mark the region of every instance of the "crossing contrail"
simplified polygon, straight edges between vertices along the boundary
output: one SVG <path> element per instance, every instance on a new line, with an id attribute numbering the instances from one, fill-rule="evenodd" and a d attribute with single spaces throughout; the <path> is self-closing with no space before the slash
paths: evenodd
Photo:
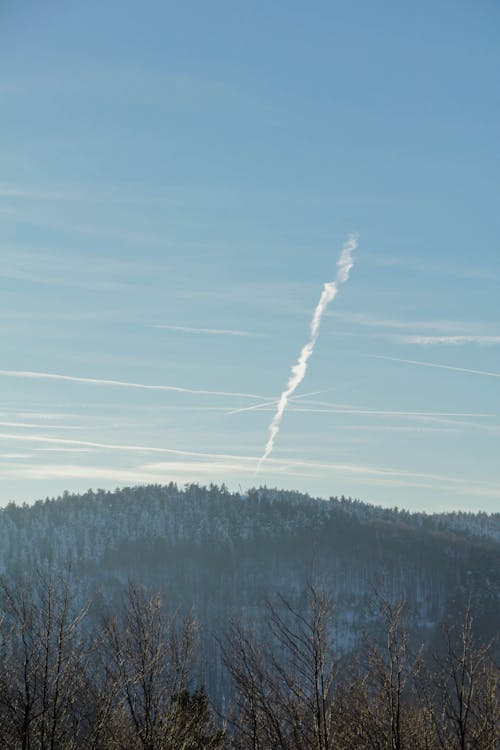
<path id="1" fill-rule="evenodd" d="M 495 372 L 452 366 L 443 364 L 417 360 L 413 360 L 380 355 L 371 354 L 366 356 L 373 358 L 415 365 L 448 370 L 479 375 L 496 378 L 500 378 L 500 372 Z"/>
<path id="2" fill-rule="evenodd" d="M 310 340 L 305 344 L 300 353 L 297 362 L 292 366 L 291 373 L 286 387 L 280 397 L 275 414 L 269 428 L 269 435 L 264 452 L 259 462 L 258 470 L 271 453 L 273 449 L 275 440 L 280 428 L 281 421 L 289 400 L 292 395 L 305 376 L 309 359 L 312 354 L 318 337 L 321 318 L 328 304 L 334 299 L 338 292 L 339 285 L 347 281 L 353 264 L 352 254 L 357 246 L 357 235 L 351 234 L 343 247 L 337 265 L 337 274 L 334 280 L 324 284 L 323 290 L 313 315 L 310 326 Z"/>
<path id="3" fill-rule="evenodd" d="M 208 395 L 230 397 L 236 397 L 254 399 L 259 399 L 265 402 L 269 400 L 269 397 L 261 395 L 250 393 L 196 389 L 181 386 L 148 384 L 99 378 L 83 377 L 62 374 L 31 371 L 21 371 L 0 369 L 0 377 L 4 377 L 53 380 L 95 385 L 121 387 L 154 391 L 158 391 L 182 393 L 194 395 Z"/>

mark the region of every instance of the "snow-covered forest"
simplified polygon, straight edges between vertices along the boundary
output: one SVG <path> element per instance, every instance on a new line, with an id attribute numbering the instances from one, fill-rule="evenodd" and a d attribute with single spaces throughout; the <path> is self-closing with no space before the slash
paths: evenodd
<path id="1" fill-rule="evenodd" d="M 375 747 L 458 749 L 462 732 L 467 747 L 492 750 L 497 740 L 498 674 L 493 660 L 499 644 L 483 645 L 496 633 L 500 616 L 500 517 L 481 514 L 422 515 L 378 508 L 345 498 L 316 499 L 298 493 L 262 488 L 235 495 L 224 487 L 169 484 L 69 495 L 20 507 L 10 503 L 0 513 L 1 568 L 0 595 L 3 617 L 0 627 L 0 738 L 7 748 L 136 748 L 186 750 L 205 748 L 321 750 Z"/>
<path id="2" fill-rule="evenodd" d="M 321 579 L 335 601 L 338 642 L 343 649 L 356 643 L 364 626 L 370 621 L 374 592 L 406 600 L 412 612 L 414 626 L 427 641 L 433 638 L 437 624 L 471 595 L 475 603 L 478 626 L 486 636 L 492 635 L 500 618 L 500 515 L 450 513 L 436 515 L 414 514 L 395 509 L 383 509 L 345 498 L 315 499 L 299 493 L 263 488 L 249 490 L 245 495 L 229 493 L 226 487 L 170 484 L 125 488 L 111 492 L 100 490 L 39 501 L 30 506 L 7 505 L 0 513 L 0 569 L 10 577 L 34 567 L 62 570 L 70 565 L 77 573 L 82 600 L 98 591 L 105 600 L 117 596 L 129 578 L 163 592 L 172 606 L 193 610 L 207 632 L 235 616 L 258 620 L 264 600 L 279 592 L 297 606 L 307 581 L 312 576 Z"/>

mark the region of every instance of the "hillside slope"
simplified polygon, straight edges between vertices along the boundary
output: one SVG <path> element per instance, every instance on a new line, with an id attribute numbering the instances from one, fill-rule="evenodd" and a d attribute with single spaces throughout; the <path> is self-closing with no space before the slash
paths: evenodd
<path id="1" fill-rule="evenodd" d="M 109 602 L 119 595 L 128 578 L 162 590 L 168 608 L 193 609 L 202 626 L 203 651 L 208 663 L 216 663 L 213 633 L 225 627 L 233 616 L 259 621 L 264 599 L 282 594 L 298 609 L 309 576 L 320 578 L 336 602 L 337 643 L 342 650 L 354 645 L 371 622 L 376 594 L 407 600 L 416 634 L 429 643 L 435 637 L 438 623 L 448 616 L 454 618 L 470 593 L 473 597 L 477 627 L 483 637 L 491 637 L 500 621 L 500 515 L 470 514 L 427 515 L 378 508 L 345 498 L 315 499 L 299 493 L 262 488 L 249 490 L 245 496 L 229 493 L 225 487 L 189 485 L 181 489 L 171 484 L 125 488 L 112 492 L 100 491 L 45 500 L 30 506 L 7 505 L 0 513 L 0 569 L 11 578 L 35 565 L 65 567 L 70 563 L 77 574 L 80 597 L 94 596 L 96 591 Z"/>

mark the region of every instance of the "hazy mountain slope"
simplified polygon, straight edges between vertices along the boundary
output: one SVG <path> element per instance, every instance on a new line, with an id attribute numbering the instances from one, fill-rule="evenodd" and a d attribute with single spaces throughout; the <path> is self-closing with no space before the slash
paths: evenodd
<path id="1" fill-rule="evenodd" d="M 449 514 L 432 516 L 381 509 L 346 499 L 319 500 L 297 493 L 266 489 L 250 490 L 246 496 L 231 494 L 224 488 L 190 485 L 181 490 L 172 484 L 70 495 L 21 507 L 10 504 L 0 512 L 0 567 L 10 576 L 33 565 L 72 565 L 78 576 L 81 596 L 86 598 L 98 589 L 106 600 L 115 597 L 129 577 L 164 591 L 166 606 L 193 608 L 203 627 L 203 653 L 213 672 L 215 648 L 212 635 L 236 615 L 259 620 L 264 599 L 280 592 L 299 608 L 308 576 L 320 576 L 336 601 L 338 645 L 343 649 L 354 643 L 371 620 L 375 593 L 407 599 L 417 634 L 429 642 L 434 637 L 437 623 L 460 607 L 470 590 L 475 601 L 478 627 L 485 636 L 493 633 L 500 618 L 500 569 L 499 516 Z M 214 685 L 218 676 L 210 674 L 208 680 Z"/>

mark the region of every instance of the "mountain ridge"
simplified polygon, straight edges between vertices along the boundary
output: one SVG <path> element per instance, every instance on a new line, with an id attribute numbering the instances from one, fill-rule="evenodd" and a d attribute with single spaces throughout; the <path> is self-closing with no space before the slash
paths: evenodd
<path id="1" fill-rule="evenodd" d="M 77 589 L 80 601 L 95 597 L 105 605 L 118 601 L 129 579 L 152 590 L 160 590 L 170 609 L 192 610 L 200 623 L 203 652 L 210 665 L 218 663 L 212 636 L 235 618 L 259 624 L 264 615 L 266 601 L 282 596 L 300 611 L 310 577 L 320 577 L 336 606 L 336 641 L 341 652 L 354 648 L 372 622 L 373 603 L 378 595 L 407 603 L 416 637 L 429 645 L 439 636 L 439 624 L 445 619 L 457 619 L 471 597 L 479 635 L 485 640 L 495 636 L 500 618 L 500 514 L 414 514 L 396 509 L 385 509 L 348 498 L 318 499 L 302 493 L 261 487 L 248 490 L 247 494 L 232 493 L 224 486 L 190 484 L 180 488 L 173 483 L 71 494 L 22 506 L 11 503 L 0 511 L 0 572 L 11 580 L 34 568 L 72 569 L 78 573 Z M 212 693 L 218 690 L 217 666 L 206 679 Z"/>

